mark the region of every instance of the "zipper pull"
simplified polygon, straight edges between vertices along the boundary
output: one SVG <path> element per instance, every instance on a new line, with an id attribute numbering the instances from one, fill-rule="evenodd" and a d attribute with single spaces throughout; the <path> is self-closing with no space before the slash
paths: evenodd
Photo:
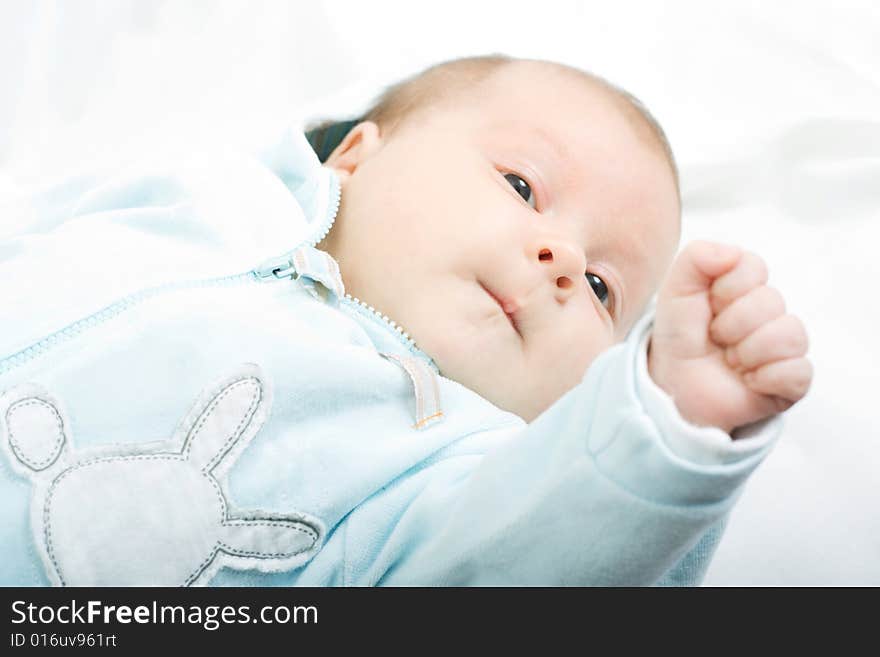
<path id="1" fill-rule="evenodd" d="M 291 279 L 296 279 L 299 275 L 292 263 L 292 259 L 284 256 L 268 259 L 253 270 L 255 275 L 261 279 L 273 278 L 280 279 L 288 278 Z"/>
<path id="2" fill-rule="evenodd" d="M 253 275 L 259 280 L 296 280 L 314 297 L 326 303 L 336 304 L 345 293 L 337 262 L 327 253 L 309 246 L 301 246 L 289 254 L 269 259 L 253 269 Z"/>

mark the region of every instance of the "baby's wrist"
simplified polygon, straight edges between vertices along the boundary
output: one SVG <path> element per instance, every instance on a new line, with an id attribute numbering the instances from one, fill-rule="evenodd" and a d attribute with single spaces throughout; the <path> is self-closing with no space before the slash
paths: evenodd
<path id="1" fill-rule="evenodd" d="M 649 324 L 634 333 L 633 338 L 637 343 L 635 369 L 635 389 L 642 410 L 651 420 L 656 427 L 659 437 L 669 450 L 687 462 L 704 465 L 732 464 L 752 457 L 759 452 L 763 452 L 778 433 L 781 417 L 775 416 L 753 424 L 744 424 L 729 432 L 713 423 L 702 422 L 698 417 L 685 416 L 676 404 L 674 396 L 659 386 L 648 370 L 648 344 L 652 328 Z"/>
<path id="2" fill-rule="evenodd" d="M 675 370 L 687 367 L 686 362 L 658 357 L 653 346 L 653 336 L 649 336 L 647 342 L 647 365 L 648 375 L 655 384 L 659 388 L 671 398 L 681 418 L 691 425 L 704 428 L 717 428 L 734 438 L 733 433 L 738 426 L 745 424 L 725 418 L 701 401 L 702 391 L 688 390 L 674 374 Z M 690 377 L 681 377 L 686 381 Z"/>

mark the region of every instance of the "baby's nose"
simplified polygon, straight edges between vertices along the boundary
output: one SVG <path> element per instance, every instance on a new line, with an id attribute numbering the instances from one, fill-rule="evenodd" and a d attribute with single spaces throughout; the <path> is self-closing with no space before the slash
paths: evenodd
<path id="1" fill-rule="evenodd" d="M 580 279 L 585 274 L 586 262 L 583 250 L 566 240 L 544 240 L 536 250 L 537 263 L 543 268 L 543 272 L 553 286 L 556 297 L 561 301 L 576 293 Z"/>

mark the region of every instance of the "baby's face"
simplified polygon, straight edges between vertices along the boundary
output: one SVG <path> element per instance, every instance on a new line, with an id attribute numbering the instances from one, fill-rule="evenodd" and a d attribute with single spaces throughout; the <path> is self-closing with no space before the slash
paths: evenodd
<path id="1" fill-rule="evenodd" d="M 348 166 L 340 166 L 344 194 L 337 225 L 321 245 L 338 259 L 347 290 L 400 324 L 436 363 L 442 374 L 470 388 L 497 405 L 530 421 L 581 380 L 595 356 L 622 338 L 638 318 L 674 256 L 678 240 L 679 202 L 672 173 L 659 145 L 647 136 L 647 128 L 634 126 L 608 94 L 567 73 L 540 64 L 520 62 L 500 71 L 467 101 L 423 115 L 385 139 L 374 130 L 365 131 L 358 147 L 349 152 Z M 335 153 L 328 167 L 344 162 Z"/>

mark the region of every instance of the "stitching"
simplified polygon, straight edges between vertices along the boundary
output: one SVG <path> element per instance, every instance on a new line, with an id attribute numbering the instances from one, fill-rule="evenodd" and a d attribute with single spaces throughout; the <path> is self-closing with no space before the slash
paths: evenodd
<path id="1" fill-rule="evenodd" d="M 33 470 L 38 471 L 43 470 L 56 461 L 61 452 L 58 448 L 65 440 L 62 421 L 59 413 L 53 405 L 41 399 L 35 398 L 28 398 L 30 399 L 20 401 L 14 404 L 7 410 L 6 421 L 9 428 L 9 439 L 16 457 L 23 463 Z M 43 461 L 35 462 L 23 455 L 24 451 L 15 440 L 12 429 L 11 418 L 13 411 L 32 405 L 41 405 L 46 407 L 51 411 L 55 418 L 58 428 L 59 435 L 44 463 Z"/>
<path id="2" fill-rule="evenodd" d="M 412 362 L 408 359 L 404 366 L 407 370 L 412 380 L 416 402 L 416 419 L 418 423 L 425 416 L 424 400 L 420 383 L 418 379 L 419 372 Z"/>
<path id="3" fill-rule="evenodd" d="M 236 443 L 241 434 L 241 430 L 245 424 L 249 423 L 253 416 L 254 409 L 261 399 L 262 395 L 262 381 L 253 377 L 248 377 L 231 383 L 218 394 L 201 413 L 196 424 L 188 433 L 181 454 L 188 459 L 191 446 L 203 426 L 223 397 L 230 393 L 234 388 L 252 381 L 257 384 L 257 388 L 245 415 L 215 455 L 210 459 L 202 470 L 203 472 L 212 471 L 228 452 L 231 447 L 231 443 Z"/>
<path id="4" fill-rule="evenodd" d="M 54 545 L 52 541 L 52 532 L 50 514 L 50 509 L 55 490 L 61 481 L 78 469 L 104 462 L 115 461 L 146 460 L 161 460 L 186 461 L 181 455 L 133 455 L 122 457 L 122 456 L 92 459 L 73 466 L 64 471 L 53 480 L 48 490 L 43 508 L 44 539 L 46 543 L 47 553 L 58 574 L 61 586 L 67 586 L 60 566 L 56 559 Z"/>
<path id="5" fill-rule="evenodd" d="M 65 587 L 66 581 L 56 557 L 52 534 L 51 508 L 56 490 L 60 482 L 75 471 L 96 464 L 120 461 L 170 461 L 185 462 L 189 460 L 189 448 L 215 407 L 223 397 L 237 387 L 253 381 L 258 385 L 247 413 L 218 452 L 208 463 L 219 463 L 241 436 L 241 428 L 253 418 L 253 410 L 261 399 L 262 381 L 254 377 L 247 377 L 229 384 L 214 398 L 200 415 L 196 424 L 188 433 L 181 452 L 174 454 L 141 454 L 96 458 L 81 462 L 65 470 L 53 480 L 47 492 L 43 510 L 44 539 L 47 547 L 47 554 L 58 575 L 60 584 Z M 214 466 L 202 468 L 201 473 L 212 487 L 217 497 L 220 508 L 220 515 L 225 519 L 228 506 L 221 488 L 211 472 Z M 216 556 L 217 550 L 216 546 L 211 553 L 186 580 L 186 586 L 200 575 Z M 318 534 L 311 530 L 305 530 L 286 521 L 278 520 L 273 526 L 280 524 L 308 534 L 313 540 L 317 540 Z M 247 554 L 243 551 L 231 551 L 232 556 L 245 555 L 260 558 L 271 558 L 281 556 L 291 556 L 284 553 L 277 553 L 267 556 L 258 557 L 259 553 Z M 253 524 L 246 520 L 228 522 L 224 520 L 222 524 Z M 311 548 L 306 548 L 292 554 L 298 554 Z M 259 523 L 267 526 L 271 523 Z"/>
<path id="6" fill-rule="evenodd" d="M 206 559 L 201 562 L 191 574 L 187 577 L 182 586 L 188 587 L 195 581 L 214 559 L 219 550 L 219 546 L 215 546 L 211 551 Z"/>
<path id="7" fill-rule="evenodd" d="M 300 525 L 305 524 L 300 521 L 293 521 L 278 519 L 277 520 L 262 518 L 244 518 L 233 521 L 231 520 L 224 521 L 224 526 L 277 526 L 282 525 L 307 534 L 316 540 L 319 534 L 312 528 L 305 529 Z"/>
<path id="8" fill-rule="evenodd" d="M 224 522 L 223 525 L 238 526 L 276 526 L 281 525 L 308 535 L 313 540 L 312 545 L 287 553 L 264 553 L 237 549 L 221 541 L 214 547 L 210 553 L 195 569 L 186 579 L 184 586 L 189 586 L 199 578 L 216 557 L 218 552 L 222 551 L 230 555 L 260 559 L 272 559 L 284 557 L 292 557 L 306 552 L 312 548 L 318 537 L 318 533 L 311 529 L 304 528 L 289 521 L 265 522 L 252 522 L 245 520 L 239 521 Z"/>
<path id="9" fill-rule="evenodd" d="M 51 537 L 51 526 L 50 513 L 51 499 L 57 484 L 74 470 L 95 464 L 114 461 L 153 460 L 187 461 L 181 455 L 156 456 L 152 455 L 135 455 L 124 457 L 114 457 L 95 459 L 79 464 L 65 471 L 54 481 L 47 496 L 47 501 L 43 511 L 44 527 L 44 534 L 47 546 L 47 553 L 58 574 L 62 587 L 66 584 L 60 565 L 57 561 Z M 273 522 L 254 522 L 248 519 L 243 519 L 232 521 L 225 520 L 220 524 L 235 526 L 259 525 L 264 526 L 284 526 L 308 535 L 314 542 L 318 539 L 320 533 L 312 528 L 305 528 L 291 521 L 280 520 Z M 229 548 L 229 553 L 233 556 L 252 556 L 258 558 L 275 558 L 296 555 L 309 550 L 312 546 L 290 553 L 265 553 L 249 552 L 232 548 L 221 542 L 218 544 Z M 216 557 L 217 547 L 206 557 L 186 580 L 188 585 L 200 576 L 205 569 Z M 226 502 L 221 490 L 213 476 L 206 473 L 202 473 L 212 486 L 219 499 L 222 514 L 225 516 Z"/>
<path id="10" fill-rule="evenodd" d="M 259 526 L 270 527 L 277 527 L 282 526 L 287 528 L 307 535 L 314 541 L 318 539 L 318 533 L 311 528 L 303 527 L 301 523 L 279 519 L 274 521 L 270 519 L 260 518 L 256 518 L 252 520 L 244 519 L 222 523 L 226 526 L 259 527 Z M 225 546 L 237 554 L 248 555 L 266 555 L 263 558 L 271 556 L 279 557 L 284 556 L 291 556 L 303 552 L 303 549 L 286 552 L 270 553 L 244 550 L 230 546 L 222 542 L 220 544 Z"/>
<path id="11" fill-rule="evenodd" d="M 232 556 L 247 557 L 259 559 L 270 559 L 295 556 L 309 549 L 308 547 L 291 552 L 267 553 L 237 549 L 225 543 L 221 542 L 218 545 L 227 553 Z"/>
<path id="12" fill-rule="evenodd" d="M 220 507 L 220 515 L 222 518 L 226 518 L 228 509 L 225 497 L 219 484 L 213 476 L 213 475 L 208 472 L 202 471 L 201 474 L 207 479 L 218 499 L 218 503 Z"/>
<path id="13" fill-rule="evenodd" d="M 425 397 L 422 391 L 423 385 L 420 375 L 423 373 L 413 357 L 399 357 L 395 355 L 389 354 L 387 355 L 397 361 L 405 369 L 411 380 L 413 387 L 416 404 L 415 414 L 416 424 L 412 425 L 415 428 L 422 426 L 429 420 L 438 416 L 438 412 L 426 417 Z M 439 403 L 434 405 L 439 408 Z"/>
<path id="14" fill-rule="evenodd" d="M 423 426 L 431 420 L 442 416 L 445 414 L 441 411 L 439 411 L 427 417 L 422 419 L 412 426 L 417 429 Z"/>

